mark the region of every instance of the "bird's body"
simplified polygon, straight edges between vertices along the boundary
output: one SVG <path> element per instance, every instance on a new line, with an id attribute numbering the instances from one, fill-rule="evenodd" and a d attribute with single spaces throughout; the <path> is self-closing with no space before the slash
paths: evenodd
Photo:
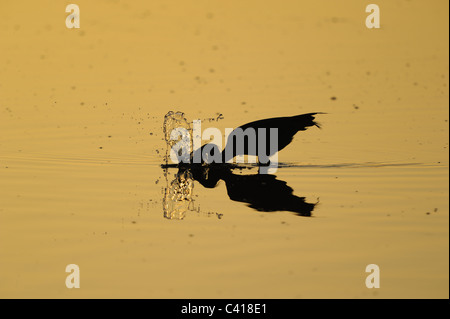
<path id="1" fill-rule="evenodd" d="M 223 161 L 227 162 L 236 156 L 247 155 L 257 155 L 260 159 L 262 152 L 266 157 L 270 157 L 290 144 L 293 138 L 298 131 L 303 131 L 312 126 L 316 126 L 320 128 L 319 124 L 314 121 L 314 116 L 321 113 L 309 113 L 300 115 L 288 117 L 281 117 L 258 120 L 250 123 L 245 124 L 235 129 L 230 135 L 227 140 L 225 149 L 222 152 Z M 253 131 L 256 138 L 252 141 L 251 135 Z M 239 149 L 239 138 L 243 144 Z M 239 132 L 244 134 L 239 136 Z M 274 143 L 277 145 L 270 145 Z"/>
<path id="2" fill-rule="evenodd" d="M 232 131 L 227 138 L 226 145 L 222 152 L 216 144 L 210 143 L 206 144 L 192 153 L 191 154 L 191 163 L 194 163 L 194 158 L 200 158 L 203 163 L 230 163 L 237 155 L 243 159 L 242 155 L 249 155 L 258 156 L 258 160 L 260 164 L 269 164 L 271 157 L 291 143 L 295 134 L 299 131 L 303 131 L 312 126 L 321 127 L 318 123 L 314 121 L 315 115 L 323 113 L 310 113 L 287 117 L 279 117 L 259 120 L 242 125 Z"/>

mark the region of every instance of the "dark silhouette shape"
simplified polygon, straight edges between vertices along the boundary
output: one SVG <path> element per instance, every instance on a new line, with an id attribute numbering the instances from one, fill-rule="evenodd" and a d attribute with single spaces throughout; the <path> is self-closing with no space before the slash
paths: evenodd
<path id="1" fill-rule="evenodd" d="M 227 162 L 238 155 L 257 155 L 260 165 L 269 165 L 268 158 L 289 145 L 298 131 L 303 131 L 312 126 L 321 127 L 315 120 L 315 115 L 325 113 L 310 113 L 289 117 L 283 117 L 264 119 L 245 124 L 237 128 L 231 133 L 224 150 L 220 151 L 217 145 L 210 143 L 202 146 L 190 155 L 190 163 L 181 162 L 177 165 L 172 166 L 167 164 L 162 166 L 166 168 L 177 166 L 180 174 L 188 170 L 192 173 L 192 178 L 207 188 L 215 188 L 221 179 L 226 183 L 228 196 L 232 200 L 246 203 L 250 207 L 259 211 L 291 211 L 300 216 L 310 216 L 317 203 L 307 203 L 304 197 L 293 196 L 293 189 L 284 181 L 277 179 L 275 175 L 263 174 L 243 175 L 233 174 L 232 169 L 241 167 Z M 243 149 L 237 148 L 237 141 L 233 133 L 240 130 L 244 131 L 250 128 L 254 130 L 256 140 L 254 141 L 256 145 L 250 145 L 248 136 L 244 136 Z M 273 137 L 270 132 L 270 128 L 277 128 L 277 147 L 271 149 L 270 141 Z M 266 161 L 262 161 L 259 152 L 259 147 L 265 147 Z M 204 158 L 203 153 L 205 153 L 207 158 L 219 158 L 219 162 L 207 160 L 208 166 L 203 163 Z M 258 129 L 265 129 L 265 145 L 260 141 L 264 141 Z M 195 159 L 200 159 L 201 163 L 196 163 Z M 232 145 L 232 149 L 226 149 Z"/>
<path id="2" fill-rule="evenodd" d="M 298 131 L 303 131 L 312 126 L 320 127 L 319 123 L 315 122 L 315 115 L 325 113 L 309 113 L 290 117 L 281 117 L 259 120 L 240 126 L 232 131 L 226 142 L 225 148 L 221 153 L 214 144 L 209 143 L 204 145 L 191 154 L 191 164 L 197 158 L 203 162 L 203 153 L 207 153 L 209 159 L 220 158 L 222 163 L 226 163 L 230 160 L 239 155 L 253 155 L 258 156 L 259 164 L 268 164 L 268 158 L 284 148 L 292 142 L 293 138 Z M 271 128 L 277 129 L 277 147 L 269 145 L 276 137 L 272 135 Z M 239 137 L 243 139 L 243 148 L 239 150 L 238 146 L 239 142 L 236 136 L 240 131 L 245 133 Z M 254 131 L 255 140 L 251 141 L 255 144 L 250 146 L 250 140 L 249 135 Z M 263 158 L 259 157 L 262 154 L 267 155 Z M 264 147 L 259 154 L 260 147 Z M 262 131 L 259 129 L 266 129 Z M 263 143 L 265 137 L 265 144 Z"/>
<path id="3" fill-rule="evenodd" d="M 228 164 L 214 165 L 204 166 L 196 165 L 189 168 L 192 174 L 193 178 L 206 188 L 213 188 L 217 186 L 219 180 L 223 180 L 226 185 L 228 195 L 231 200 L 247 203 L 249 207 L 259 211 L 269 212 L 278 211 L 290 211 L 295 213 L 299 216 L 310 216 L 317 203 L 310 203 L 306 202 L 304 197 L 300 197 L 293 195 L 293 189 L 287 185 L 286 181 L 278 180 L 275 175 L 263 174 L 258 174 L 244 175 L 232 173 L 232 165 Z M 180 168 L 181 173 L 187 168 Z"/>
<path id="4" fill-rule="evenodd" d="M 281 117 L 259 120 L 245 124 L 235 129 L 230 135 L 226 143 L 226 147 L 222 153 L 223 162 L 225 163 L 232 158 L 238 155 L 259 155 L 259 151 L 260 143 L 260 138 L 261 138 L 259 129 L 265 129 L 265 148 L 262 152 L 269 157 L 283 149 L 292 142 L 293 138 L 298 131 L 303 131 L 312 126 L 316 126 L 320 129 L 320 125 L 314 121 L 316 114 L 323 114 L 321 113 L 310 113 L 289 117 Z M 237 145 L 235 136 L 233 136 L 233 132 L 240 130 L 244 131 L 248 129 L 253 129 L 256 135 L 256 143 L 255 147 L 249 147 L 249 140 L 246 136 L 244 139 L 244 148 L 243 152 L 239 152 Z M 278 133 L 277 148 L 273 150 L 270 147 L 270 142 L 272 138 L 270 128 L 276 128 Z M 233 144 L 233 150 L 227 150 L 226 148 Z M 259 157 L 260 163 L 266 164 L 268 162 L 262 162 Z"/>

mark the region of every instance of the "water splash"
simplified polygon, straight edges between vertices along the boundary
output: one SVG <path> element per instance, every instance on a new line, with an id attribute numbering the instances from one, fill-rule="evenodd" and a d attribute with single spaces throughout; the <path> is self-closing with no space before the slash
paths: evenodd
<path id="1" fill-rule="evenodd" d="M 194 180 L 190 171 L 188 170 L 175 174 L 175 178 L 169 183 L 167 176 L 167 169 L 165 173 L 166 179 L 166 186 L 164 190 L 163 207 L 164 217 L 168 219 L 184 219 L 188 210 L 192 210 L 191 206 L 193 206 L 193 196 Z M 187 130 L 192 135 L 192 129 L 190 124 L 183 112 L 177 112 L 169 111 L 164 118 L 163 128 L 164 138 L 166 142 L 166 151 L 165 158 L 166 165 L 168 164 L 170 153 L 174 145 L 180 142 L 189 143 L 186 140 L 183 142 L 181 136 L 176 140 L 171 139 L 171 134 L 174 129 L 183 128 Z"/>
<path id="2" fill-rule="evenodd" d="M 170 153 L 174 145 L 182 141 L 181 135 L 178 139 L 174 140 L 171 139 L 171 134 L 174 129 L 179 128 L 183 128 L 187 130 L 192 137 L 192 129 L 189 121 L 185 118 L 185 114 L 182 112 L 176 112 L 170 111 L 165 115 L 164 120 L 163 127 L 164 137 L 167 145 L 165 157 L 165 161 L 166 165 L 168 164 Z M 192 140 L 188 141 L 183 142 L 190 145 L 184 145 L 184 147 L 189 148 Z"/>
<path id="3" fill-rule="evenodd" d="M 192 174 L 190 170 L 185 170 L 175 174 L 175 178 L 169 185 L 167 178 L 167 170 L 166 173 L 166 186 L 164 190 L 163 205 L 163 210 L 165 218 L 174 220 L 175 218 L 179 220 L 184 219 L 188 210 L 194 210 L 193 205 L 194 200 L 193 197 L 194 180 Z"/>

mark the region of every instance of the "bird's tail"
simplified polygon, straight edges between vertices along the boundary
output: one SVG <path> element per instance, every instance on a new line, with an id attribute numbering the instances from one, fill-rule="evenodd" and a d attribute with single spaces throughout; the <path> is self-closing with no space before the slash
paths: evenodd
<path id="1" fill-rule="evenodd" d="M 308 127 L 315 126 L 321 129 L 321 124 L 315 121 L 315 115 L 320 114 L 327 114 L 322 112 L 321 112 L 318 112 L 314 113 L 310 113 L 293 116 L 294 121 L 299 130 L 306 130 Z"/>

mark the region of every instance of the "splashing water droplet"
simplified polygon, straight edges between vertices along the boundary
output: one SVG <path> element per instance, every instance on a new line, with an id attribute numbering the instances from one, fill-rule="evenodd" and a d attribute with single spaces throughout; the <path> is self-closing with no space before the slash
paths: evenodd
<path id="1" fill-rule="evenodd" d="M 168 164 L 171 148 L 176 144 L 182 141 L 181 135 L 178 139 L 174 140 L 171 139 L 171 135 L 173 130 L 178 128 L 182 128 L 187 130 L 192 137 L 192 129 L 190 124 L 185 117 L 183 112 L 175 112 L 171 111 L 165 114 L 163 127 L 164 137 L 167 145 L 165 159 L 166 164 Z M 192 139 L 188 141 L 190 142 L 184 141 L 183 144 L 189 144 L 189 145 L 183 145 L 186 149 L 190 149 L 190 145 L 192 143 Z"/>

